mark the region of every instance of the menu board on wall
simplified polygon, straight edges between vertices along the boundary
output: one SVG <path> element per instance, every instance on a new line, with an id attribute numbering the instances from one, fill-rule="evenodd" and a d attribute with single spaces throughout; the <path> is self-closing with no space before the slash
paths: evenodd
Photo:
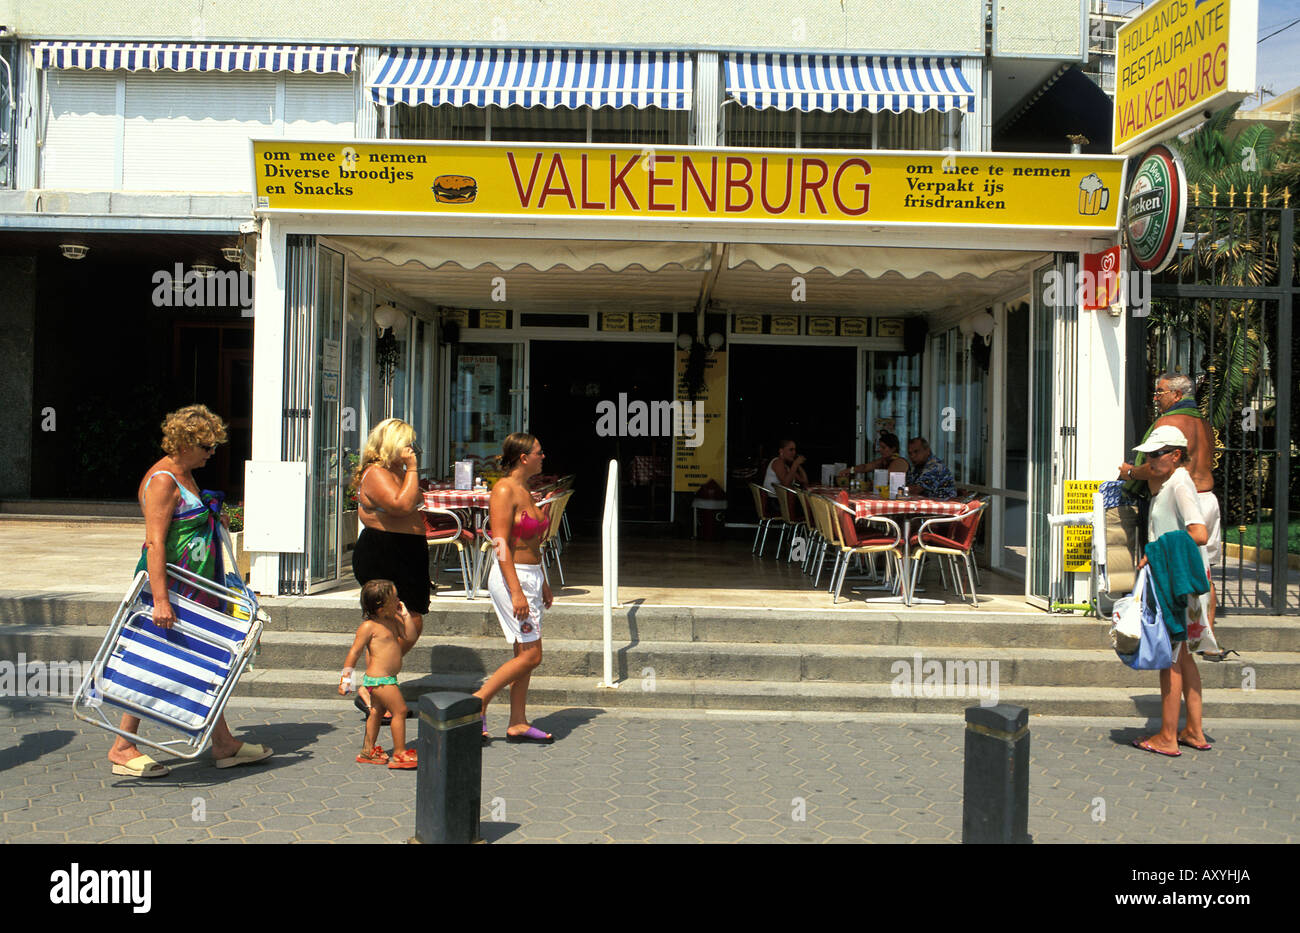
<path id="1" fill-rule="evenodd" d="M 694 401 L 690 400 L 685 381 L 686 367 L 690 352 L 678 350 L 677 355 L 677 376 L 676 399 L 682 407 L 681 430 L 674 438 L 675 463 L 673 491 L 694 493 L 711 478 L 726 488 L 725 459 L 726 352 L 721 350 L 707 353 L 704 370 L 704 384 Z"/>
<path id="2" fill-rule="evenodd" d="M 600 320 L 600 330 L 605 331 L 628 332 L 630 325 L 630 317 L 628 312 L 602 312 Z"/>

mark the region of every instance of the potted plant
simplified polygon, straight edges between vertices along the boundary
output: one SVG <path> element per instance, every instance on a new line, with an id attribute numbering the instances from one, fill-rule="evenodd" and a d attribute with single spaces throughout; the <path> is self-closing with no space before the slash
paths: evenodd
<path id="1" fill-rule="evenodd" d="M 244 519 L 244 503 L 225 507 L 224 513 L 228 518 L 230 535 L 236 564 L 244 580 L 248 580 L 251 573 L 251 558 L 249 553 L 244 547 L 243 537 Z"/>
<path id="2" fill-rule="evenodd" d="M 343 554 L 349 554 L 354 548 L 359 532 L 358 501 L 358 488 L 356 480 L 356 470 L 361 458 L 355 453 L 349 453 L 347 457 L 348 467 L 348 484 L 345 490 L 341 520 L 341 536 L 340 547 Z"/>

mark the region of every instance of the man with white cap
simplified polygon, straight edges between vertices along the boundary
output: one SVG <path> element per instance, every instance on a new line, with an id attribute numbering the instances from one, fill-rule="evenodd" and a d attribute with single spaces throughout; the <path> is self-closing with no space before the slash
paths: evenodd
<path id="1" fill-rule="evenodd" d="M 1188 376 L 1180 373 L 1164 373 L 1157 379 L 1153 399 L 1161 413 L 1144 438 L 1144 443 L 1133 449 L 1144 455 L 1155 431 L 1163 427 L 1173 427 L 1182 433 L 1186 450 L 1185 467 L 1195 487 L 1207 529 L 1208 541 L 1203 549 L 1207 570 L 1218 562 L 1221 548 L 1220 508 L 1214 489 L 1213 468 L 1214 434 L 1210 423 L 1202 417 L 1194 396 L 1194 384 Z M 1149 457 L 1139 455 L 1133 463 L 1125 462 L 1119 466 L 1119 479 L 1146 482 L 1152 477 L 1152 465 Z M 1209 620 L 1213 626 L 1216 603 L 1216 593 L 1211 575 L 1210 581 Z M 1128 483 L 1125 488 L 1132 494 L 1137 483 Z M 1221 656 L 1206 656 L 1211 660 L 1221 660 Z"/>
<path id="2" fill-rule="evenodd" d="M 1181 430 L 1171 425 L 1157 425 L 1149 434 L 1147 440 L 1133 449 L 1147 455 L 1148 484 L 1152 497 L 1148 521 L 1148 548 L 1168 533 L 1185 531 L 1199 548 L 1204 563 L 1208 533 L 1195 485 L 1186 468 L 1188 440 Z M 1174 642 L 1175 652 L 1172 666 L 1160 672 L 1162 704 L 1162 727 L 1160 733 L 1133 742 L 1134 747 L 1169 757 L 1180 756 L 1179 745 L 1204 751 L 1211 748 L 1203 733 L 1201 679 L 1184 637 Z M 1178 732 L 1180 705 L 1184 697 L 1187 705 L 1186 728 Z"/>

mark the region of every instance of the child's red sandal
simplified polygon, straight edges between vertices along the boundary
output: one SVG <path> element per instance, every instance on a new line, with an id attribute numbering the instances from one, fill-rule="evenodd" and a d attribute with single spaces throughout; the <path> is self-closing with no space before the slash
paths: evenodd
<path id="1" fill-rule="evenodd" d="M 416 753 L 413 749 L 402 752 L 395 752 L 388 764 L 388 769 L 416 769 L 418 766 L 418 761 Z"/>
<path id="2" fill-rule="evenodd" d="M 364 751 L 355 758 L 358 763 L 381 765 L 389 764 L 390 759 L 380 746 L 376 746 L 368 752 Z"/>

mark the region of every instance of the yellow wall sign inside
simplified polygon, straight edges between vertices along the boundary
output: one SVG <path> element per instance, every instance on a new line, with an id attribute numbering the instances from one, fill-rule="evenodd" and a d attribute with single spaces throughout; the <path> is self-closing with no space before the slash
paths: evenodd
<path id="1" fill-rule="evenodd" d="M 1063 569 L 1068 572 L 1091 572 L 1092 526 L 1064 526 L 1064 550 Z M 1091 513 L 1093 509 L 1093 494 L 1099 490 L 1102 481 L 1090 481 L 1068 480 L 1064 483 L 1063 501 L 1063 514 Z"/>
<path id="2" fill-rule="evenodd" d="M 1204 119 L 1205 114 L 1240 100 L 1254 91 L 1256 59 L 1258 0 L 1162 0 L 1148 7 L 1117 31 L 1116 85 L 1112 151 L 1123 155 L 1173 136 Z"/>
<path id="3" fill-rule="evenodd" d="M 678 351 L 676 399 L 683 407 L 683 423 L 685 428 L 686 408 L 690 406 L 694 436 L 685 431 L 674 439 L 675 460 L 674 491 L 695 493 L 709 479 L 715 480 L 720 487 L 726 488 L 725 457 L 726 351 L 721 350 L 708 353 L 705 361 L 703 390 L 691 402 L 685 378 L 689 351 Z"/>
<path id="4" fill-rule="evenodd" d="M 1115 230 L 1124 160 L 1113 157 L 937 153 L 832 152 L 807 150 L 669 149 L 400 141 L 297 142 L 253 141 L 254 190 L 258 210 L 388 212 L 528 217 L 683 219 L 751 221 L 858 221 L 923 225 L 1019 226 Z M 1086 203 L 1079 193 L 1105 188 L 1117 196 Z"/>

